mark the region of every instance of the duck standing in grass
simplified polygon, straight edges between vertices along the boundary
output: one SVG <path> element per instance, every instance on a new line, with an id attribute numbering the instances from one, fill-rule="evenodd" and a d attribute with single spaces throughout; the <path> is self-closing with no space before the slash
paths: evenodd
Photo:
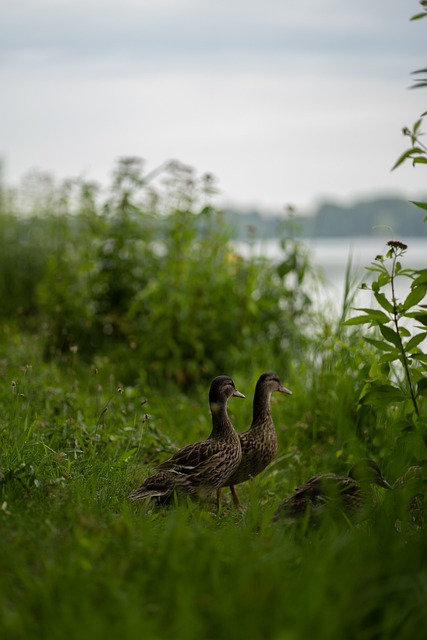
<path id="1" fill-rule="evenodd" d="M 234 472 L 221 486 L 222 487 L 230 487 L 234 503 L 238 509 L 242 508 L 235 486 L 248 480 L 260 474 L 274 458 L 277 452 L 277 435 L 271 412 L 270 402 L 272 393 L 277 392 L 288 394 L 293 393 L 282 385 L 281 381 L 275 373 L 268 372 L 262 374 L 259 378 L 256 385 L 253 402 L 253 411 L 252 424 L 248 430 L 239 434 L 242 452 L 242 458 L 240 464 Z M 218 491 L 218 500 L 220 500 L 221 488 Z"/>
<path id="2" fill-rule="evenodd" d="M 330 508 L 335 508 L 342 512 L 350 519 L 360 521 L 367 517 L 377 503 L 377 494 L 371 485 L 375 484 L 383 488 L 392 489 L 391 485 L 384 479 L 376 462 L 370 459 L 361 459 L 353 465 L 347 476 L 342 476 L 331 473 L 326 473 L 312 477 L 305 483 L 297 488 L 293 494 L 278 506 L 274 518 L 275 522 L 282 519 L 289 521 L 297 520 L 306 517 L 311 524 L 318 524 L 321 520 L 323 514 Z"/>
<path id="3" fill-rule="evenodd" d="M 241 461 L 241 449 L 240 440 L 231 422 L 227 412 L 227 402 L 232 397 L 246 397 L 237 390 L 232 379 L 228 376 L 217 376 L 212 382 L 209 393 L 209 403 L 212 416 L 212 431 L 208 439 L 188 445 L 178 451 L 170 458 L 156 467 L 156 473 L 145 480 L 142 485 L 130 494 L 131 499 L 156 498 L 162 502 L 166 502 L 173 497 L 174 493 L 186 495 L 201 500 L 206 499 L 222 485 L 223 481 L 233 473 Z"/>
<path id="4" fill-rule="evenodd" d="M 427 458 L 412 464 L 393 484 L 395 498 L 399 512 L 399 518 L 395 524 L 397 531 L 407 531 L 411 529 L 417 530 L 424 526 L 427 521 Z"/>

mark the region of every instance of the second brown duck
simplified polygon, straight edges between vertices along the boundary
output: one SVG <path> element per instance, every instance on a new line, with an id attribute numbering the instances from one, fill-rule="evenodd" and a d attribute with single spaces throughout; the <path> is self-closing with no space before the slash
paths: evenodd
<path id="1" fill-rule="evenodd" d="M 278 376 L 272 372 L 266 372 L 261 375 L 257 381 L 254 394 L 252 423 L 248 430 L 239 434 L 242 452 L 242 458 L 240 464 L 231 476 L 221 486 L 230 487 L 234 502 L 237 508 L 241 508 L 241 504 L 236 490 L 235 485 L 242 483 L 258 475 L 271 463 L 277 452 L 277 435 L 271 412 L 270 402 L 272 393 L 276 392 L 291 394 L 290 390 L 283 386 Z M 218 499 L 220 499 L 221 488 L 218 492 Z"/>
<path id="2" fill-rule="evenodd" d="M 418 529 L 426 525 L 427 519 L 427 458 L 413 464 L 393 483 L 395 498 L 399 513 L 399 518 L 395 524 L 398 531 L 403 531 L 411 528 Z"/>

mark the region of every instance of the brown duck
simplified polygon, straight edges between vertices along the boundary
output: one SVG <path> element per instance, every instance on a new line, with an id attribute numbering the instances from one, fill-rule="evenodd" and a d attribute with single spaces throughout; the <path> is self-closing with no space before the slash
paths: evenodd
<path id="1" fill-rule="evenodd" d="M 256 384 L 253 402 L 253 411 L 252 424 L 248 430 L 239 434 L 242 452 L 242 458 L 240 464 L 231 476 L 221 486 L 230 487 L 234 502 L 237 508 L 242 508 L 235 486 L 260 474 L 274 458 L 277 452 L 277 435 L 271 412 L 270 403 L 272 392 L 278 392 L 288 394 L 293 393 L 285 388 L 276 374 L 271 372 L 261 374 Z M 218 501 L 220 498 L 221 488 L 218 492 Z"/>
<path id="2" fill-rule="evenodd" d="M 198 499 L 206 499 L 221 486 L 223 482 L 239 465 L 241 458 L 241 449 L 240 440 L 231 422 L 227 412 L 227 403 L 230 397 L 246 397 L 237 390 L 232 379 L 228 375 L 215 377 L 211 384 L 209 394 L 209 403 L 212 416 L 212 431 L 208 439 L 188 445 L 178 451 L 170 458 L 156 467 L 156 473 L 145 480 L 140 487 L 134 490 L 130 495 L 131 499 L 156 498 L 161 502 L 167 502 L 175 494 L 182 494 Z"/>
<path id="3" fill-rule="evenodd" d="M 370 459 L 361 459 L 350 470 L 347 476 L 342 476 L 331 473 L 326 473 L 312 477 L 305 483 L 297 488 L 293 494 L 279 505 L 274 517 L 275 521 L 282 519 L 292 521 L 306 516 L 311 524 L 318 524 L 325 511 L 332 506 L 337 508 L 350 519 L 363 520 L 377 504 L 377 496 L 371 485 L 375 484 L 384 488 L 391 489 L 390 484 L 384 479 L 376 462 Z"/>
<path id="4" fill-rule="evenodd" d="M 406 469 L 404 473 L 394 482 L 393 487 L 395 489 L 394 494 L 399 510 L 400 519 L 396 521 L 396 527 L 399 532 L 411 527 L 417 529 L 424 526 L 427 520 L 427 458 L 415 463 Z"/>

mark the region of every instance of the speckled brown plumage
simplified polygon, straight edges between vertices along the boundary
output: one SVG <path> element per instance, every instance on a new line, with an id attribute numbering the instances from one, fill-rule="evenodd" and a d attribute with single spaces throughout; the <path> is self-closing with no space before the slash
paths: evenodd
<path id="1" fill-rule="evenodd" d="M 272 393 L 276 392 L 291 394 L 289 390 L 284 387 L 275 373 L 269 372 L 262 374 L 256 384 L 253 402 L 253 411 L 252 424 L 248 430 L 239 434 L 242 451 L 242 458 L 238 467 L 222 486 L 230 486 L 235 505 L 239 508 L 241 504 L 234 486 L 256 476 L 263 471 L 274 458 L 277 452 L 277 435 L 271 412 L 270 402 Z"/>
<path id="2" fill-rule="evenodd" d="M 393 483 L 394 495 L 399 514 L 399 518 L 395 523 L 398 531 L 414 529 L 418 529 L 424 526 L 427 520 L 427 458 L 408 467 L 400 477 Z"/>
<path id="3" fill-rule="evenodd" d="M 279 505 L 273 520 L 295 520 L 306 516 L 311 524 L 318 524 L 325 510 L 332 507 L 342 512 L 351 519 L 361 520 L 366 517 L 376 505 L 377 496 L 371 485 L 375 484 L 390 489 L 391 487 L 383 477 L 378 466 L 372 459 L 362 459 L 351 468 L 347 476 L 342 476 L 331 473 L 326 473 L 312 477 L 305 483 L 297 488 L 293 494 Z"/>
<path id="4" fill-rule="evenodd" d="M 245 398 L 235 387 L 233 380 L 227 376 L 218 376 L 212 382 L 209 393 L 209 403 L 212 416 L 212 432 L 207 440 L 188 445 L 177 452 L 170 458 L 156 467 L 156 473 L 145 480 L 140 487 L 133 491 L 130 496 L 133 500 L 145 498 L 158 498 L 164 503 L 176 493 L 200 499 L 207 499 L 237 467 L 241 459 L 241 449 L 240 440 L 227 414 L 227 402 L 232 396 Z"/>

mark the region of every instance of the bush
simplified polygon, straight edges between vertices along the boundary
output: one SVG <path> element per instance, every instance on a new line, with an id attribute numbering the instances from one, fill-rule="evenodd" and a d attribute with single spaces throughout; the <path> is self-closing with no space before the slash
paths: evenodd
<path id="1" fill-rule="evenodd" d="M 241 368 L 277 368 L 286 373 L 291 358 L 301 353 L 305 328 L 309 325 L 311 304 L 308 281 L 313 272 L 307 254 L 286 229 L 282 243 L 283 257 L 277 265 L 266 258 L 242 258 L 235 249 L 233 230 L 226 224 L 223 213 L 211 204 L 214 187 L 211 176 L 196 178 L 190 169 L 177 163 L 169 164 L 154 176 L 144 176 L 142 162 L 134 157 L 120 160 L 114 174 L 109 196 L 102 201 L 97 186 L 78 181 L 69 181 L 59 186 L 53 196 L 50 181 L 44 197 L 44 215 L 40 217 L 43 198 L 37 198 L 37 216 L 30 213 L 24 223 L 38 229 L 38 243 L 30 248 L 38 258 L 38 271 L 26 270 L 31 279 L 26 288 L 15 287 L 24 302 L 32 301 L 31 314 L 45 333 L 45 356 L 67 355 L 71 350 L 90 360 L 98 353 L 107 353 L 122 363 L 123 378 L 139 377 L 151 383 L 169 381 L 187 387 L 225 371 Z M 9 223 L 14 225 L 18 234 L 25 221 L 12 216 Z"/>

